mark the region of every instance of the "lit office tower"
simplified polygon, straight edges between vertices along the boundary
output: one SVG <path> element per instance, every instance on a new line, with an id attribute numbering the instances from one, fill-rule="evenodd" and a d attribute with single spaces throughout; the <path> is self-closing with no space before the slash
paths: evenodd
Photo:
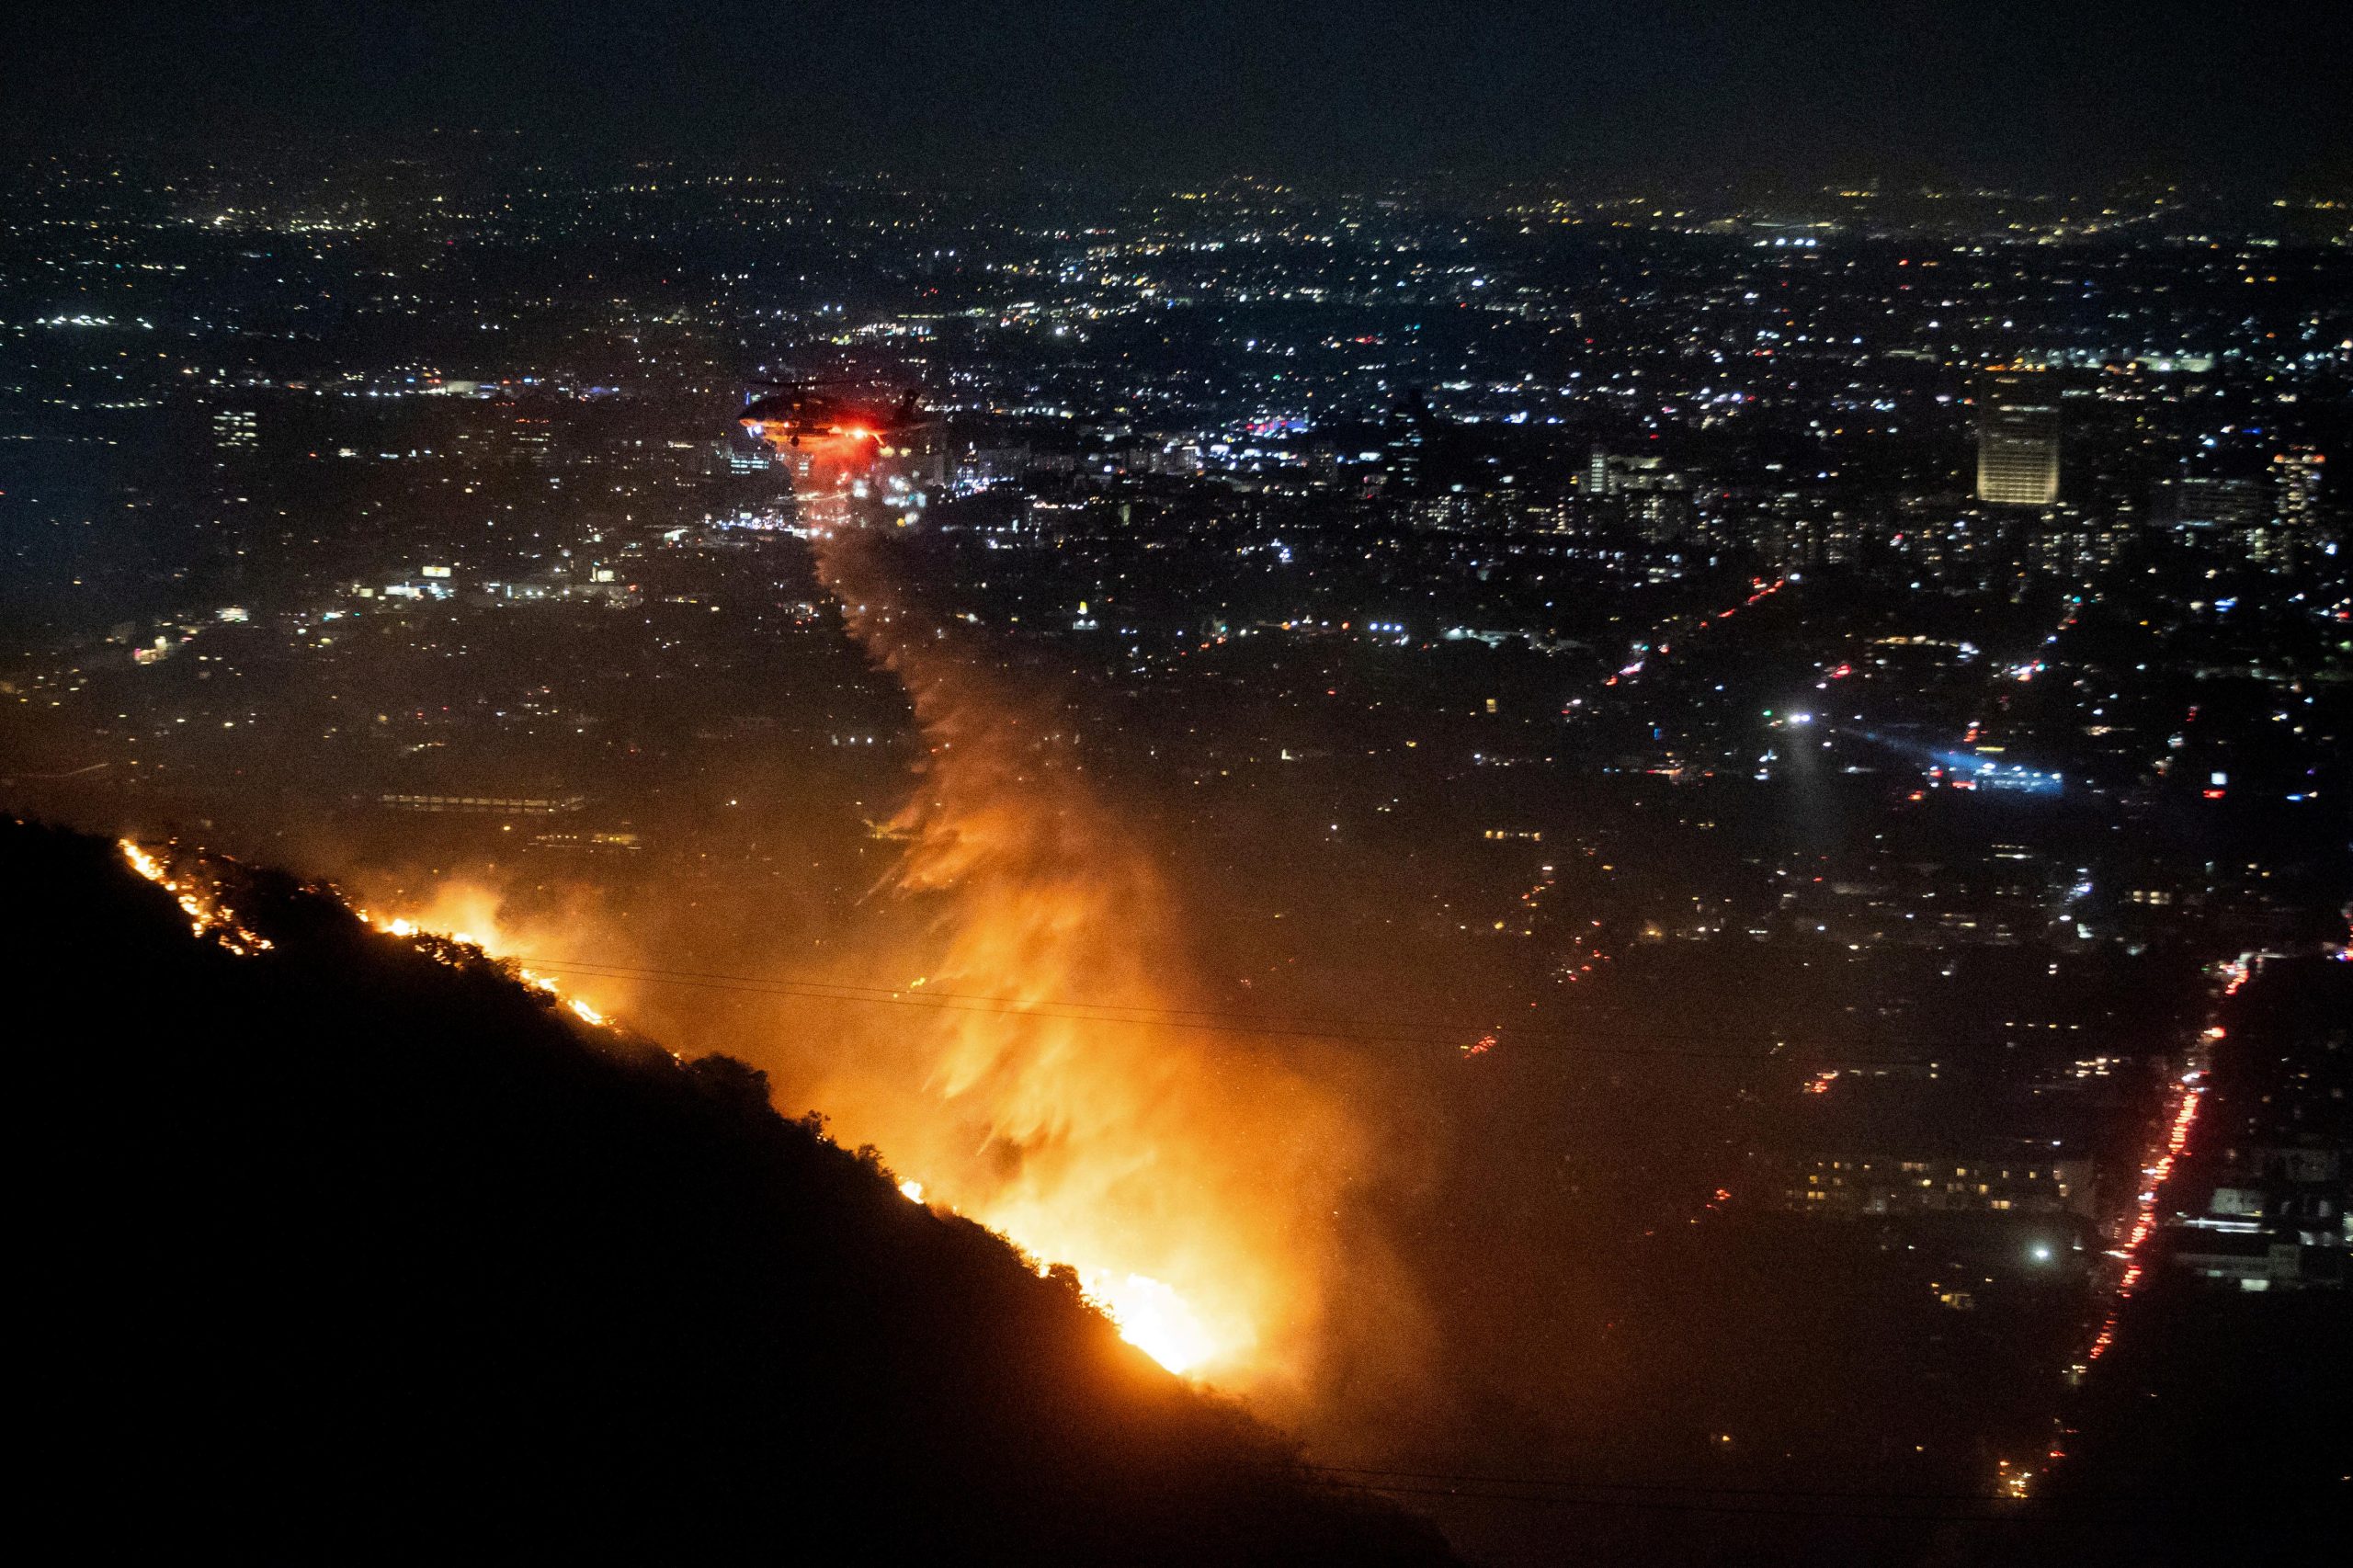
<path id="1" fill-rule="evenodd" d="M 214 444 L 219 449 L 254 449 L 259 446 L 256 414 L 250 411 L 222 410 L 214 414 L 212 421 Z"/>
<path id="2" fill-rule="evenodd" d="M 2038 374 L 2000 374 L 1985 377 L 1979 386 L 1977 499 L 1987 504 L 2049 506 L 2058 499 L 2060 416 L 2055 396 Z"/>
<path id="3" fill-rule="evenodd" d="M 2268 526 L 2254 529 L 2248 542 L 2251 558 L 2276 572 L 2293 572 L 2301 560 L 2325 544 L 2319 537 L 2320 506 L 2324 456 L 2310 447 L 2295 447 L 2272 457 L 2270 470 L 2273 491 Z"/>
<path id="4" fill-rule="evenodd" d="M 2291 534 L 2302 535 L 2318 524 L 2325 457 L 2311 447 L 2296 447 L 2275 455 L 2271 460 L 2275 494 L 2274 515 L 2279 524 Z"/>

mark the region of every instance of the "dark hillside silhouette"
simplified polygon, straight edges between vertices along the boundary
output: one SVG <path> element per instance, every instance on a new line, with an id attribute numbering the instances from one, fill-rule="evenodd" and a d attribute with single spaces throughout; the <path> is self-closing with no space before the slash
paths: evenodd
<path id="1" fill-rule="evenodd" d="M 276 945 L 253 958 L 224 952 L 101 841 L 0 822 L 0 952 L 6 952 L 20 1225 L 17 1424 L 35 1460 L 26 1490 L 76 1556 L 231 1556 L 243 1561 L 498 1560 L 1427 1563 L 1447 1560 L 1434 1533 L 1375 1500 L 1315 1486 L 1279 1439 L 1152 1365 L 1058 1280 L 1040 1278 L 992 1234 L 904 1201 L 880 1166 L 772 1112 L 759 1074 L 724 1058 L 682 1065 L 654 1046 L 585 1029 L 488 964 L 447 965 L 367 929 L 336 902 L 266 873 L 238 876 L 238 914 Z"/>

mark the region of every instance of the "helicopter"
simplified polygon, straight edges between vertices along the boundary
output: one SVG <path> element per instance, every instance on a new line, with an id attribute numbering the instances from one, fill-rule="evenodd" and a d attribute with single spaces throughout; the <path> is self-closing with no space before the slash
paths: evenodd
<path id="1" fill-rule="evenodd" d="M 834 390 L 839 383 L 816 381 L 756 382 L 770 391 L 748 403 L 737 418 L 756 437 L 799 448 L 804 440 L 846 437 L 857 439 L 877 439 L 926 422 L 913 389 L 893 400 L 850 383 L 846 391 Z"/>

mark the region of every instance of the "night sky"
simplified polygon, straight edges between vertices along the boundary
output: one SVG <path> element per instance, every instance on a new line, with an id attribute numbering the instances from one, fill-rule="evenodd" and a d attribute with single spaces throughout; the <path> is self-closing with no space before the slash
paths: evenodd
<path id="1" fill-rule="evenodd" d="M 347 4 L 24 6 L 0 26 L 0 133 L 34 151 L 168 136 L 226 148 L 248 137 L 410 136 L 437 128 L 512 129 L 631 156 L 748 147 L 824 169 L 957 169 L 993 165 L 1155 177 L 1246 172 L 1347 179 L 1428 173 L 1690 180 L 1889 177 L 2068 184 L 2140 175 L 2200 177 L 2259 191 L 2343 177 L 2353 161 L 2340 67 L 2353 53 L 2353 6 L 2311 3 L 2101 4 L 2095 0 L 1861 0 L 1438 5 L 1395 0 L 1335 5 L 837 4 L 683 7 L 579 0 L 560 6 Z"/>

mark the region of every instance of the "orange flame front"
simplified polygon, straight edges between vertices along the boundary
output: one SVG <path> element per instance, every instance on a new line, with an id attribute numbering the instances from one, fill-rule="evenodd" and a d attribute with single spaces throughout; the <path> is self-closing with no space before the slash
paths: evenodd
<path id="1" fill-rule="evenodd" d="M 846 1135 L 873 1142 L 894 1165 L 920 1176 L 928 1198 L 983 1221 L 1040 1259 L 1074 1264 L 1086 1290 L 1132 1341 L 1169 1368 L 1260 1389 L 1300 1373 L 1335 1251 L 1330 1217 L 1364 1153 L 1354 1124 L 1300 1071 L 1213 1035 L 1120 1019 L 1158 1015 L 1194 997 L 1181 930 L 1155 865 L 1090 786 L 1065 712 L 1008 679 L 892 580 L 878 533 L 857 526 L 841 494 L 825 494 L 803 501 L 822 577 L 847 611 L 854 635 L 906 686 L 929 754 L 915 797 L 894 824 L 907 846 L 884 891 L 935 915 L 939 949 L 924 967 L 935 991 L 1001 999 L 985 1007 L 944 1007 L 881 1020 L 913 1053 L 903 1074 L 877 1076 L 864 1061 L 831 1077 L 822 1099 Z"/>
<path id="2" fill-rule="evenodd" d="M 1285 1416 L 1300 1416 L 1319 1353 L 1331 1347 L 1324 1305 L 1345 1267 L 1353 1303 L 1389 1309 L 1376 1336 L 1390 1362 L 1414 1360 L 1422 1323 L 1386 1255 L 1338 1238 L 1348 1190 L 1370 1173 L 1370 1142 L 1317 1071 L 1200 1027 L 1169 1028 L 1173 1010 L 1202 1005 L 1176 904 L 1155 863 L 1094 789 L 1066 713 L 1048 694 L 1002 676 L 964 624 L 932 615 L 893 578 L 886 529 L 860 526 L 850 490 L 874 460 L 871 443 L 803 437 L 801 511 L 824 578 L 867 651 L 904 683 L 927 751 L 912 799 L 888 828 L 902 853 L 876 892 L 883 916 L 915 915 L 923 929 L 869 954 L 853 980 L 904 974 L 910 1006 L 845 1008 L 814 1022 L 801 1002 L 782 1026 L 746 1038 L 741 1022 L 698 1017 L 688 1030 L 771 1070 L 790 1109 L 821 1105 L 843 1142 L 872 1144 L 901 1178 L 904 1196 L 988 1224 L 1045 1267 L 1064 1263 L 1124 1336 L 1169 1369 L 1212 1380 Z M 595 942 L 585 909 L 557 923 L 509 917 L 487 889 L 441 884 L 417 917 L 424 926 L 462 928 L 500 955 L 551 962 Z M 599 1007 L 632 1007 L 630 980 L 581 974 Z"/>

